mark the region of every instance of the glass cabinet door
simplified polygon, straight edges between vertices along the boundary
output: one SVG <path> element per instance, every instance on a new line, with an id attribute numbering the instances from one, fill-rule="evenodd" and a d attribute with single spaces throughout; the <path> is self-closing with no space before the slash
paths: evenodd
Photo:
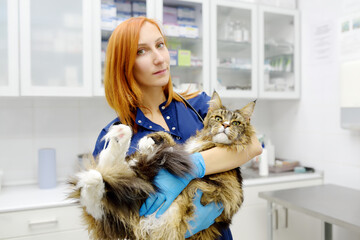
<path id="1" fill-rule="evenodd" d="M 130 17 L 143 16 L 154 17 L 154 9 L 148 6 L 154 5 L 154 0 L 96 0 L 94 8 L 94 17 L 95 19 L 93 28 L 95 33 L 93 37 L 94 41 L 95 56 L 94 57 L 94 95 L 103 96 L 104 94 L 104 74 L 105 56 L 109 38 L 116 27 L 122 22 Z"/>
<path id="2" fill-rule="evenodd" d="M 212 14 L 211 20 L 212 22 L 211 28 L 212 32 L 211 39 L 212 43 L 211 52 L 215 54 L 212 57 L 212 88 L 216 90 L 221 96 L 228 97 L 257 97 L 257 77 L 256 58 L 257 54 L 256 49 L 257 38 L 256 33 L 256 20 L 255 5 L 218 0 L 213 2 L 211 14 Z"/>
<path id="3" fill-rule="evenodd" d="M 175 91 L 182 92 L 188 90 L 192 91 L 201 90 L 209 93 L 210 88 L 209 79 L 209 65 L 210 61 L 209 48 L 209 27 L 208 18 L 209 10 L 208 1 L 194 0 L 185 1 L 163 0 L 162 15 L 161 17 L 170 55 L 171 77 Z"/>
<path id="4" fill-rule="evenodd" d="M 290 10 L 282 10 L 278 8 L 262 7 L 260 9 L 261 28 L 260 35 L 260 44 L 261 48 L 260 55 L 260 97 L 269 98 L 299 98 L 299 38 L 298 15 L 296 11 Z"/>
<path id="5" fill-rule="evenodd" d="M 19 68 L 18 49 L 18 5 L 17 1 L 9 0 L 0 0 L 0 74 L 0 96 L 15 96 L 19 94 L 19 73 L 18 66 Z"/>
<path id="6" fill-rule="evenodd" d="M 90 96 L 91 94 L 91 35 L 91 5 L 89 0 L 64 0 L 60 1 L 52 0 L 20 0 L 20 31 L 21 91 L 21 95 L 54 96 Z"/>

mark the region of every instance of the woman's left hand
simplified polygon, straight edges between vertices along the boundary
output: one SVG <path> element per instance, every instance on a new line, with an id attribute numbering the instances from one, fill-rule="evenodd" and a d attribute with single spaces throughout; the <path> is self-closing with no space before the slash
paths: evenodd
<path id="1" fill-rule="evenodd" d="M 186 232 L 185 237 L 186 238 L 188 238 L 197 233 L 209 227 L 214 223 L 216 218 L 220 216 L 224 209 L 222 204 L 220 203 L 217 204 L 213 202 L 210 203 L 205 206 L 202 205 L 200 201 L 203 194 L 202 190 L 197 190 L 196 195 L 193 201 L 195 208 L 194 219 L 190 220 L 189 223 L 191 229 Z"/>

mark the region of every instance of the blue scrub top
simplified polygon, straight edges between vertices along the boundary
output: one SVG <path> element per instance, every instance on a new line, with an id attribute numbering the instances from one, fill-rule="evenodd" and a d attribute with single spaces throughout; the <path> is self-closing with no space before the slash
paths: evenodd
<path id="1" fill-rule="evenodd" d="M 147 134 L 158 131 L 165 131 L 172 135 L 172 136 L 177 143 L 184 143 L 187 139 L 195 134 L 197 130 L 201 130 L 203 128 L 203 124 L 195 112 L 186 106 L 181 102 L 173 101 L 165 108 L 166 101 L 159 106 L 159 108 L 169 128 L 168 132 L 162 127 L 146 118 L 142 111 L 138 107 L 135 121 L 138 125 L 138 132 L 132 136 L 130 147 L 127 154 L 130 155 L 135 152 L 138 141 Z M 204 118 L 208 112 L 210 96 L 203 92 L 188 101 L 199 114 Z M 115 119 L 102 129 L 99 135 L 93 152 L 93 156 L 96 156 L 103 150 L 105 142 L 101 140 L 106 134 L 111 126 L 116 123 L 120 123 L 119 117 Z M 228 240 L 233 239 L 229 227 L 222 232 L 222 237 L 218 240 Z"/>

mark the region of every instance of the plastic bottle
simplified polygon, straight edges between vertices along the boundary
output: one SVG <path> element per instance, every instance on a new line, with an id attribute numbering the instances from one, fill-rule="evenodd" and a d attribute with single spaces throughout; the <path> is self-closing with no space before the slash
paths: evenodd
<path id="1" fill-rule="evenodd" d="M 259 175 L 262 176 L 268 176 L 269 172 L 268 163 L 268 153 L 264 143 L 262 143 L 263 151 L 260 157 L 259 166 Z"/>
<path id="2" fill-rule="evenodd" d="M 240 21 L 235 21 L 234 28 L 234 41 L 238 42 L 242 42 L 243 40 L 243 35 Z"/>
<path id="3" fill-rule="evenodd" d="M 274 166 L 275 164 L 275 148 L 270 139 L 269 139 L 266 145 L 266 147 L 268 154 L 268 165 L 270 166 Z"/>
<path id="4" fill-rule="evenodd" d="M 245 42 L 249 42 L 250 40 L 249 31 L 243 24 L 242 29 L 243 35 L 242 33 L 243 37 L 243 41 Z"/>
<path id="5" fill-rule="evenodd" d="M 226 30 L 225 28 L 225 40 L 229 41 L 233 41 L 234 39 L 234 23 L 233 21 L 229 21 L 225 26 Z"/>

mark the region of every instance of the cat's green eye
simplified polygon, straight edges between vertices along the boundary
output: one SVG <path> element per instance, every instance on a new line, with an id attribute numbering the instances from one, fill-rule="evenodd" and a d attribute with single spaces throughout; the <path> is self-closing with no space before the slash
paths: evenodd
<path id="1" fill-rule="evenodd" d="M 233 120 L 232 125 L 237 126 L 241 125 L 240 124 L 240 122 L 238 121 L 234 121 Z"/>
<path id="2" fill-rule="evenodd" d="M 219 122 L 222 121 L 222 117 L 218 116 L 215 116 L 215 120 Z"/>

